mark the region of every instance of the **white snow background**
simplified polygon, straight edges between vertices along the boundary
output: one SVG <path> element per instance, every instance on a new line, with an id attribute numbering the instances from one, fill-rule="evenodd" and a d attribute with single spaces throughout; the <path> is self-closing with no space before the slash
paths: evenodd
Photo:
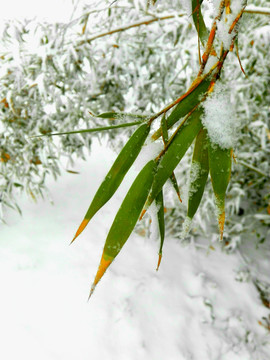
<path id="1" fill-rule="evenodd" d="M 159 243 L 133 234 L 98 285 L 92 298 L 87 302 L 88 294 L 98 266 L 106 235 L 123 197 L 135 175 L 135 170 L 131 171 L 116 195 L 95 217 L 73 245 L 69 244 L 89 205 L 94 194 L 110 167 L 115 157 L 113 152 L 94 142 L 92 152 L 87 162 L 77 160 L 74 169 L 81 174 L 76 175 L 64 172 L 57 182 L 51 179 L 48 184 L 54 204 L 47 200 L 34 203 L 23 197 L 20 203 L 23 210 L 23 217 L 10 212 L 7 216 L 8 225 L 0 225 L 0 359 L 7 360 L 25 359 L 30 360 L 97 360 L 203 360 L 266 360 L 270 358 L 269 331 L 257 322 L 270 314 L 264 307 L 254 286 L 245 275 L 246 264 L 240 253 L 229 255 L 221 251 L 218 242 L 214 250 L 209 250 L 207 239 L 202 239 L 200 249 L 193 246 L 184 247 L 174 238 L 165 238 L 163 259 L 159 271 L 155 272 Z M 255 250 L 251 242 L 245 247 L 250 247 L 250 253 L 254 253 L 254 267 L 267 277 L 270 249 Z M 49 10 L 55 17 L 56 8 L 50 9 L 51 2 L 46 1 Z M 42 4 L 41 12 L 44 17 L 44 2 L 37 2 Z M 32 2 L 24 1 L 26 7 Z M 242 272 L 242 282 L 238 277 Z"/>
<path id="2" fill-rule="evenodd" d="M 10 226 L 1 226 L 0 281 L 1 286 L 0 307 L 0 359 L 81 360 L 91 359 L 118 360 L 189 360 L 227 360 L 270 359 L 269 332 L 257 322 L 269 314 L 259 299 L 258 293 L 252 283 L 235 281 L 244 265 L 240 255 L 227 255 L 216 247 L 216 251 L 207 249 L 207 240 L 205 247 L 198 250 L 191 246 L 184 247 L 174 238 L 165 238 L 163 259 L 159 271 L 155 271 L 157 260 L 158 243 L 134 234 L 130 238 L 99 284 L 89 303 L 87 297 L 99 262 L 107 232 L 123 196 L 135 175 L 135 171 L 131 171 L 127 179 L 116 195 L 89 224 L 81 236 L 69 247 L 70 242 L 93 196 L 115 157 L 114 152 L 104 149 L 95 141 L 91 156 L 87 161 L 76 161 L 75 170 L 80 171 L 79 175 L 66 173 L 56 182 L 50 179 L 49 184 L 54 202 L 54 207 L 48 200 L 32 203 L 26 198 L 22 200 L 23 218 L 15 218 L 13 213 L 7 214 Z"/>

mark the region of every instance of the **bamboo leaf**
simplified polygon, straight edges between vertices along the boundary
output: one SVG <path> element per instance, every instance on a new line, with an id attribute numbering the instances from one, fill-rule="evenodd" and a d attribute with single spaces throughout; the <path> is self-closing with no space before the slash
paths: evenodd
<path id="1" fill-rule="evenodd" d="M 160 242 L 159 255 L 158 262 L 157 266 L 156 271 L 158 271 L 161 261 L 162 257 L 162 252 L 165 235 L 165 230 L 164 211 L 164 206 L 163 195 L 163 191 L 161 190 L 157 197 L 155 199 L 158 210 L 157 216 L 158 220 L 159 229 L 160 237 Z"/>
<path id="2" fill-rule="evenodd" d="M 164 114 L 161 120 L 161 124 L 162 138 L 165 145 L 167 144 L 169 136 L 168 137 L 168 132 L 166 119 L 165 114 Z"/>
<path id="3" fill-rule="evenodd" d="M 151 188 L 157 165 L 155 161 L 151 160 L 143 168 L 134 181 L 121 205 L 119 210 L 114 220 L 107 237 L 104 248 L 98 271 L 91 289 L 90 296 L 91 296 L 97 284 L 98 283 L 108 267 L 121 250 L 134 228 L 136 224 L 149 192 Z"/>
<path id="4" fill-rule="evenodd" d="M 208 149 L 207 130 L 205 129 L 201 129 L 196 138 L 191 167 L 190 172 L 190 178 L 189 193 L 188 206 L 187 217 L 185 220 L 183 227 L 182 238 L 184 238 L 188 233 L 191 222 L 200 204 L 203 194 L 209 171 Z"/>
<path id="5" fill-rule="evenodd" d="M 231 161 L 232 149 L 223 149 L 218 145 L 212 143 L 209 139 L 208 143 L 209 159 L 209 166 L 212 184 L 213 189 L 215 196 L 216 205 L 217 207 L 219 228 L 220 232 L 220 240 L 222 240 L 223 236 L 225 217 L 225 200 L 226 190 L 230 180 L 231 170 Z"/>
<path id="6" fill-rule="evenodd" d="M 165 147 L 168 142 L 169 137 L 168 132 L 166 120 L 165 114 L 164 114 L 161 120 L 161 123 L 162 137 Z M 181 203 L 182 201 L 180 195 L 180 191 L 177 182 L 174 172 L 173 172 L 170 177 L 171 182 L 173 186 L 180 201 Z"/>
<path id="7" fill-rule="evenodd" d="M 161 190 L 163 186 L 170 176 L 192 143 L 202 126 L 200 119 L 202 113 L 202 109 L 196 109 L 189 117 L 186 121 L 183 126 L 181 126 L 177 133 L 169 144 L 167 150 L 161 158 L 158 167 L 157 172 L 154 179 L 152 188 L 148 198 L 146 206 L 143 212 L 143 214 L 151 204 Z"/>
<path id="8" fill-rule="evenodd" d="M 170 177 L 170 180 L 175 191 L 180 202 L 182 203 L 181 194 L 180 196 L 180 191 L 177 181 L 176 177 L 174 173 L 175 172 L 173 172 Z"/>
<path id="9" fill-rule="evenodd" d="M 168 129 L 169 129 L 181 118 L 185 116 L 200 102 L 201 98 L 207 91 L 210 85 L 211 80 L 208 76 L 201 81 L 198 86 L 185 97 L 183 99 L 181 102 L 179 102 L 171 113 L 168 117 L 166 121 L 167 130 Z M 152 139 L 155 140 L 159 138 L 162 134 L 162 129 L 160 128 L 152 135 Z"/>
<path id="10" fill-rule="evenodd" d="M 41 135 L 36 136 L 32 136 L 35 137 L 54 136 L 63 135 L 77 134 L 84 133 L 88 133 L 104 131 L 113 130 L 113 129 L 129 127 L 137 125 L 139 125 L 143 122 L 139 121 L 136 121 L 138 122 L 133 122 L 122 124 L 108 126 L 95 128 L 78 130 L 74 131 L 65 132 L 55 133 L 49 133 Z"/>
<path id="11" fill-rule="evenodd" d="M 194 23 L 196 29 L 201 42 L 202 42 L 203 46 L 206 43 L 209 35 L 209 33 L 204 22 L 203 17 L 201 11 L 201 5 L 202 1 L 200 0 L 192 0 L 192 15 Z"/>
<path id="12" fill-rule="evenodd" d="M 127 117 L 141 119 L 145 119 L 148 117 L 145 115 L 136 114 L 121 112 L 108 112 L 102 113 L 97 115 L 92 113 L 93 112 L 89 112 L 91 116 L 92 115 L 94 117 L 106 119 L 120 119 L 124 117 Z"/>
<path id="13" fill-rule="evenodd" d="M 72 241 L 73 242 L 84 229 L 88 223 L 91 219 L 96 213 L 113 195 L 118 188 L 126 174 L 137 157 L 149 133 L 150 129 L 148 124 L 143 124 L 135 131 L 124 147 L 121 151 L 99 188 L 96 193 L 82 222 L 77 231 Z"/>

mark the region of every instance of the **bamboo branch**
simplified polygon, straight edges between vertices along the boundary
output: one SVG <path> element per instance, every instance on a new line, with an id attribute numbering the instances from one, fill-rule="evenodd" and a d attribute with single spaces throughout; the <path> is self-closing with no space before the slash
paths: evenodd
<path id="1" fill-rule="evenodd" d="M 202 62 L 198 75 L 199 76 L 202 74 L 207 62 L 212 49 L 212 46 L 215 38 L 217 27 L 217 21 L 220 20 L 222 14 L 225 6 L 225 2 L 226 1 L 222 0 L 219 7 L 219 12 L 217 16 L 215 17 L 209 36 L 206 46 L 206 49 L 202 57 Z"/>
<path id="2" fill-rule="evenodd" d="M 265 7 L 259 7 L 250 5 L 243 11 L 246 13 L 251 14 L 266 15 L 270 15 L 270 9 Z"/>
<path id="3" fill-rule="evenodd" d="M 98 34 L 94 35 L 91 37 L 87 39 L 83 40 L 78 43 L 78 47 L 86 43 L 90 43 L 95 40 L 103 37 L 128 30 L 132 28 L 139 27 L 143 25 L 149 25 L 155 22 L 160 21 L 172 19 L 178 17 L 182 17 L 186 14 L 175 14 L 173 15 L 168 15 L 159 17 L 155 17 L 151 19 L 144 20 L 137 23 L 132 24 L 128 25 L 105 32 Z M 244 10 L 244 13 L 254 14 L 265 15 L 270 15 L 270 9 L 264 8 L 255 7 L 253 8 L 248 8 Z M 85 14 L 85 17 L 86 16 L 92 12 L 88 12 L 90 13 Z"/>
<path id="4" fill-rule="evenodd" d="M 244 161 L 240 160 L 238 160 L 237 163 L 243 166 L 244 166 L 249 169 L 259 174 L 260 175 L 268 178 L 269 176 L 269 175 L 261 171 L 261 170 L 254 166 L 249 164 Z"/>
<path id="5" fill-rule="evenodd" d="M 186 14 L 179 14 L 175 15 L 169 15 L 161 17 L 156 17 L 152 19 L 147 19 L 137 23 L 135 23 L 108 31 L 103 33 L 97 34 L 87 39 L 83 40 L 78 43 L 78 47 L 86 43 L 90 43 L 95 40 L 115 33 L 122 32 L 128 30 L 132 28 L 139 27 L 143 25 L 148 25 L 158 21 L 166 20 L 184 16 Z"/>
<path id="6" fill-rule="evenodd" d="M 270 15 L 270 8 L 268 11 L 258 10 L 253 10 L 247 9 L 243 12 L 246 13 L 252 14 L 265 15 Z"/>
<path id="7" fill-rule="evenodd" d="M 173 107 L 179 103 L 191 93 L 195 90 L 204 79 L 209 76 L 216 67 L 216 65 L 214 65 L 212 69 L 206 74 L 203 76 L 197 77 L 190 87 L 187 92 L 180 97 L 175 100 L 164 108 L 162 110 L 151 117 L 148 122 L 149 124 L 150 125 L 154 120 L 168 111 Z"/>

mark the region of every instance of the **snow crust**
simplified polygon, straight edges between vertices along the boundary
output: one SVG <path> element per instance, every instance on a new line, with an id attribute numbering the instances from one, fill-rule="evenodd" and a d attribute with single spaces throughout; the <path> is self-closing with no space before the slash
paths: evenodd
<path id="1" fill-rule="evenodd" d="M 238 133 L 241 124 L 236 117 L 236 112 L 232 103 L 230 100 L 230 96 L 227 88 L 221 83 L 217 82 L 214 89 L 213 93 L 209 96 L 203 104 L 204 110 L 204 115 L 202 119 L 203 126 L 207 129 L 209 137 L 214 144 L 218 144 L 222 148 L 226 149 L 234 147 L 237 141 Z"/>

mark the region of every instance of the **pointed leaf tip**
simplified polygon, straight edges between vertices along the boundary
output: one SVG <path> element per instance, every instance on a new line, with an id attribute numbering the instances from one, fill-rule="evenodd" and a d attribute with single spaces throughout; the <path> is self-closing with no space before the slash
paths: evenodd
<path id="1" fill-rule="evenodd" d="M 162 253 L 159 254 L 158 262 L 156 270 L 157 272 L 159 269 L 159 268 L 162 258 Z"/>
<path id="2" fill-rule="evenodd" d="M 89 219 L 83 219 L 83 220 L 78 229 L 75 235 L 70 244 L 72 244 L 75 240 L 81 233 L 85 228 L 87 225 L 89 221 Z"/>
<path id="3" fill-rule="evenodd" d="M 224 240 L 223 239 L 224 226 L 225 220 L 225 211 L 223 211 L 219 216 L 218 220 L 219 224 L 220 237 L 220 241 Z"/>
<path id="4" fill-rule="evenodd" d="M 93 283 L 91 287 L 90 293 L 88 299 L 89 300 L 92 295 L 94 291 L 96 286 L 100 280 L 103 276 L 107 269 L 110 265 L 112 263 L 113 259 L 112 257 L 108 256 L 103 252 L 100 262 L 99 267 L 97 272 Z"/>
<path id="5" fill-rule="evenodd" d="M 89 301 L 94 292 L 95 288 L 94 284 L 93 286 L 92 284 L 91 288 L 88 298 L 87 302 L 88 301 Z"/>

